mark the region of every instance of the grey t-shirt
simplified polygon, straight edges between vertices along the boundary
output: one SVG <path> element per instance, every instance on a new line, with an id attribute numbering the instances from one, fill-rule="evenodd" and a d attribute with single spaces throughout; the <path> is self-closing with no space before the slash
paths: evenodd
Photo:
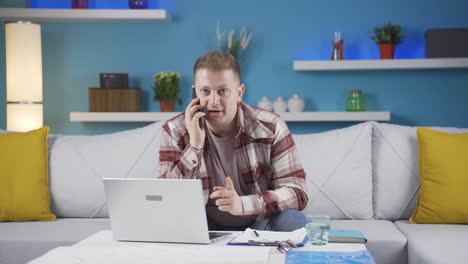
<path id="1" fill-rule="evenodd" d="M 239 178 L 236 159 L 234 151 L 234 146 L 235 130 L 229 135 L 222 137 L 217 137 L 209 128 L 205 127 L 207 132 L 207 138 L 210 146 L 207 157 L 205 160 L 207 173 L 211 179 L 212 186 L 218 186 L 225 187 L 225 177 L 230 176 L 233 181 L 235 189 L 239 196 L 245 195 L 246 188 L 241 176 Z M 207 215 L 211 221 L 220 226 L 224 226 L 235 227 L 248 225 L 252 220 L 252 218 L 247 216 L 236 216 L 232 215 L 228 212 L 224 212 L 219 210 L 215 203 L 216 199 L 209 199 L 206 209 Z M 213 192 L 212 188 L 209 195 Z"/>

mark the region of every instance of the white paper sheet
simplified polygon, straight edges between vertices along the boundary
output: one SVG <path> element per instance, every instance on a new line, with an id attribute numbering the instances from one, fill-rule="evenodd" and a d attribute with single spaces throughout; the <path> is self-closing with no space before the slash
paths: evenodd
<path id="1" fill-rule="evenodd" d="M 232 240 L 231 243 L 248 243 L 249 240 L 252 240 L 260 242 L 263 241 L 284 241 L 289 239 L 293 241 L 294 243 L 298 244 L 304 241 L 307 234 L 306 228 L 302 228 L 289 232 L 283 232 L 265 231 L 255 230 L 247 228 L 244 232 Z M 258 235 L 260 236 L 256 236 L 255 231 Z"/>

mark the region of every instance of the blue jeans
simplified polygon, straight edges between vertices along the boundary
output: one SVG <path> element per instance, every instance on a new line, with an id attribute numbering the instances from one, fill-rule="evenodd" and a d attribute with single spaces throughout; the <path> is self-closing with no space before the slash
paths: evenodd
<path id="1" fill-rule="evenodd" d="M 305 215 L 300 211 L 293 209 L 288 209 L 273 216 L 267 219 L 259 220 L 250 225 L 250 228 L 259 230 L 280 231 L 285 231 L 283 232 L 292 231 L 304 227 L 306 223 Z"/>
<path id="2" fill-rule="evenodd" d="M 232 227 L 220 226 L 208 221 L 209 230 L 217 230 L 242 231 L 249 227 L 253 229 L 261 230 L 278 231 L 292 231 L 304 227 L 306 222 L 305 217 L 302 212 L 294 209 L 289 209 L 284 211 L 270 217 L 266 219 L 254 221 L 247 226 L 241 227 Z"/>

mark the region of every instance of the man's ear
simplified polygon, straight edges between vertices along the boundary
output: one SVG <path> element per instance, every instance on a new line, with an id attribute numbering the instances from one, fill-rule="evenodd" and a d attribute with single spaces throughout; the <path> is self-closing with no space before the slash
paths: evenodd
<path id="1" fill-rule="evenodd" d="M 237 101 L 240 102 L 242 101 L 242 98 L 245 91 L 245 86 L 246 85 L 242 84 L 237 88 Z"/>

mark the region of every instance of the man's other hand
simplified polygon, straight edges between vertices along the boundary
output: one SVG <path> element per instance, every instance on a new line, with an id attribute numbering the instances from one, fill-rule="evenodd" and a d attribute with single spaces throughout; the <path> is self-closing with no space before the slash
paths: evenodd
<path id="1" fill-rule="evenodd" d="M 243 215 L 243 206 L 242 201 L 236 191 L 231 177 L 227 176 L 226 179 L 226 188 L 221 187 L 216 185 L 213 189 L 214 191 L 210 196 L 211 199 L 217 199 L 215 203 L 220 211 L 224 211 L 238 216 Z"/>

